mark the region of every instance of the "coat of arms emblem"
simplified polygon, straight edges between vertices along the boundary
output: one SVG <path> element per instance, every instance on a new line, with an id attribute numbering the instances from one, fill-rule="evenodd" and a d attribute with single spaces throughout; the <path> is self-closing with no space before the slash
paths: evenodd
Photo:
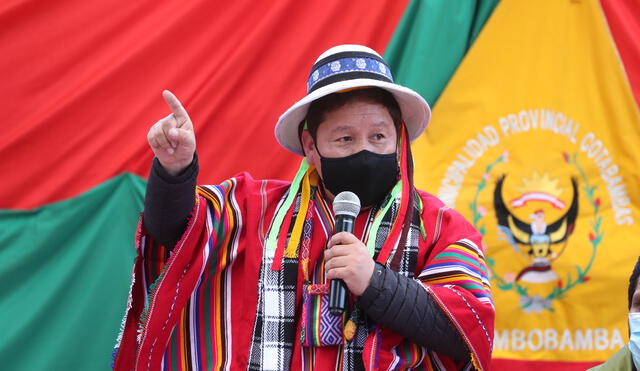
<path id="1" fill-rule="evenodd" d="M 578 187 L 576 178 L 571 179 L 573 194 L 570 205 L 561 217 L 553 221 L 545 220 L 545 209 L 541 208 L 529 215 L 530 222 L 521 219 L 514 215 L 509 209 L 503 198 L 502 191 L 506 175 L 502 175 L 496 183 L 493 200 L 499 230 L 505 237 L 510 245 L 516 252 L 525 254 L 531 259 L 531 263 L 519 272 L 514 280 L 535 283 L 544 283 L 558 280 L 558 276 L 553 270 L 551 266 L 552 261 L 559 257 L 567 246 L 568 240 L 574 229 L 578 211 Z M 557 209 L 564 209 L 566 203 L 559 198 L 564 191 L 557 187 L 558 179 L 550 179 L 546 173 L 542 177 L 535 171 L 531 178 L 523 178 L 523 185 L 518 188 L 521 192 L 520 196 L 510 201 L 509 205 L 513 208 L 521 208 L 529 202 L 535 201 Z"/>
<path id="2" fill-rule="evenodd" d="M 562 157 L 565 164 L 573 167 L 578 176 L 570 176 L 568 180 L 569 185 L 563 188 L 559 186 L 560 179 L 550 177 L 547 173 L 534 171 L 528 176 L 518 179 L 504 173 L 495 175 L 495 184 L 492 201 L 499 240 L 505 240 L 512 249 L 526 263 L 513 272 L 498 272 L 495 261 L 491 256 L 491 245 L 487 249 L 487 261 L 493 287 L 503 291 L 513 291 L 519 296 L 520 308 L 527 313 L 538 313 L 544 310 L 553 311 L 553 301 L 564 298 L 577 285 L 586 283 L 589 279 L 588 274 L 595 259 L 598 246 L 601 242 L 604 234 L 601 228 L 600 198 L 596 196 L 597 186 L 592 186 L 577 160 L 577 154 L 570 155 L 563 152 Z M 581 197 L 587 199 L 587 205 L 593 209 L 590 231 L 586 237 L 591 245 L 591 256 L 585 265 L 574 264 L 574 271 L 557 271 L 554 267 L 554 262 L 571 246 L 571 240 L 585 236 L 575 236 L 576 225 L 578 217 Z M 469 206 L 472 216 L 472 223 L 486 239 L 487 208 L 478 204 L 479 195 L 488 187 L 494 167 L 509 160 L 506 151 L 486 167 L 482 179 L 476 188 L 475 196 Z M 512 197 L 505 197 L 506 182 L 511 179 L 510 186 Z M 523 214 L 527 204 L 535 204 L 537 208 L 528 213 Z M 540 292 L 543 287 L 548 291 Z"/>

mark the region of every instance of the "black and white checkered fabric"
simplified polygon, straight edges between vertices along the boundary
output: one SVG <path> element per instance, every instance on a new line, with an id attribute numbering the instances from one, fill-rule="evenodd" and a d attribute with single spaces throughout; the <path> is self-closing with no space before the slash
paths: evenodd
<path id="1" fill-rule="evenodd" d="M 288 369 L 291 362 L 296 327 L 295 310 L 296 289 L 298 269 L 298 259 L 283 257 L 282 270 L 275 270 L 271 269 L 274 260 L 275 250 L 264 249 L 258 285 L 258 305 L 252 340 L 248 369 L 253 370 L 273 371 Z M 296 198 L 292 217 L 294 221 L 300 207 L 300 194 Z M 294 223 L 291 223 L 287 237 L 288 242 Z"/>

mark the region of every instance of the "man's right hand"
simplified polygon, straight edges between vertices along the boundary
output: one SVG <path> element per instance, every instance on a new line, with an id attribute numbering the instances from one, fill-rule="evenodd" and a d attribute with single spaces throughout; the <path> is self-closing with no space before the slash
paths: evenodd
<path id="1" fill-rule="evenodd" d="M 148 142 L 161 165 L 172 175 L 177 175 L 190 165 L 193 159 L 196 147 L 195 135 L 192 122 L 187 112 L 175 95 L 165 89 L 162 94 L 165 101 L 173 113 L 157 122 L 150 129 L 147 136 Z"/>

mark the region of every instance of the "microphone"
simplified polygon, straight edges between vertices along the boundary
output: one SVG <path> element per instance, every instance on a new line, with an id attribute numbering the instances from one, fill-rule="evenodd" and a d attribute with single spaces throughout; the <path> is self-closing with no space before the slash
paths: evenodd
<path id="1" fill-rule="evenodd" d="M 334 234 L 341 232 L 346 232 L 353 233 L 355 220 L 360 211 L 360 201 L 357 195 L 348 191 L 343 191 L 336 196 L 333 202 L 333 208 L 335 216 Z M 333 279 L 330 283 L 329 310 L 331 314 L 338 316 L 343 314 L 348 305 L 348 292 L 347 287 L 343 280 L 339 279 Z"/>

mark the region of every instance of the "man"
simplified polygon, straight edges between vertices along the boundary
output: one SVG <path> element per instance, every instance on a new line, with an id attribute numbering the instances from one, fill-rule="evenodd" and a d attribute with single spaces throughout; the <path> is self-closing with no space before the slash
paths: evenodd
<path id="1" fill-rule="evenodd" d="M 629 310 L 628 321 L 629 325 L 630 341 L 628 345 L 622 348 L 608 360 L 604 363 L 598 366 L 592 368 L 589 370 L 603 371 L 607 370 L 628 371 L 637 371 L 640 367 L 640 284 L 639 280 L 640 272 L 640 256 L 636 263 L 629 280 L 628 295 L 628 304 Z"/>
<path id="2" fill-rule="evenodd" d="M 388 369 L 422 367 L 426 369 L 488 369 L 490 360 L 494 314 L 479 233 L 465 220 L 434 197 L 413 187 L 410 142 L 424 131 L 430 115 L 428 104 L 415 92 L 394 83 L 385 61 L 369 47 L 342 44 L 323 53 L 312 67 L 307 86 L 309 93 L 281 116 L 274 130 L 279 143 L 286 149 L 304 157 L 300 169 L 291 183 L 270 180 L 258 181 L 243 173 L 217 186 L 194 187 L 198 168 L 192 122 L 177 98 L 167 91 L 162 94 L 173 113 L 152 126 L 147 139 L 156 156 L 149 178 L 144 214 L 139 229 L 133 282 L 127 313 L 116 350 L 115 369 L 237 369 L 270 370 Z M 357 194 L 363 207 L 355 222 L 354 232 L 332 234 L 334 217 L 330 206 L 335 196 L 346 189 Z M 328 281 L 342 278 L 351 294 L 349 309 L 340 317 L 328 311 Z"/>

